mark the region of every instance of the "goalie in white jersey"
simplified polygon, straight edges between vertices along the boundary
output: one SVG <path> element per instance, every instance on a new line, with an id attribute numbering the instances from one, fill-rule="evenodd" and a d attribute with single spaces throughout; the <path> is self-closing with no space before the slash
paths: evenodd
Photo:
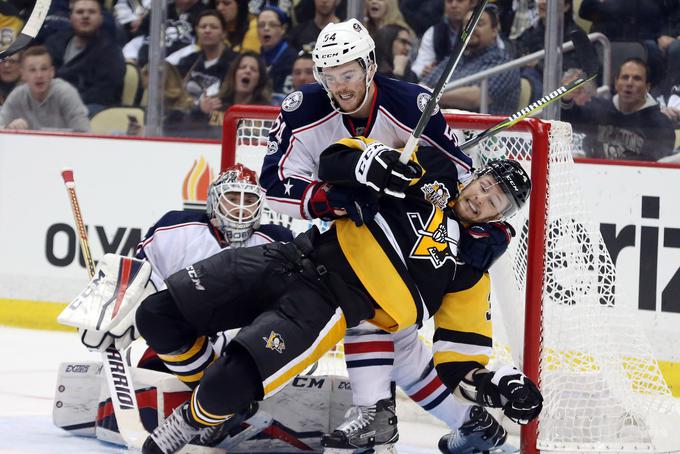
<path id="1" fill-rule="evenodd" d="M 298 218 L 331 220 L 348 216 L 358 225 L 370 221 L 377 210 L 376 200 L 346 187 L 342 188 L 318 181 L 319 156 L 329 143 L 353 136 L 365 136 L 395 148 L 403 147 L 416 124 L 430 96 L 430 92 L 423 87 L 390 79 L 376 74 L 375 44 L 365 28 L 355 18 L 345 22 L 327 25 L 320 34 L 313 52 L 315 78 L 320 84 L 305 85 L 284 99 L 281 112 L 270 131 L 268 150 L 261 173 L 261 182 L 271 209 Z M 355 449 L 373 447 L 382 452 L 391 452 L 398 438 L 392 382 L 396 382 L 416 403 L 451 427 L 464 449 L 486 449 L 504 443 L 505 431 L 490 415 L 474 413 L 470 406 L 457 402 L 438 377 L 432 361 L 432 351 L 418 337 L 416 325 L 392 335 L 366 323 L 347 331 L 344 341 L 347 367 L 352 386 L 354 407 L 343 424 L 323 440 L 327 452 L 351 452 Z M 420 137 L 423 142 L 439 150 L 456 166 L 459 182 L 466 183 L 471 179 L 471 159 L 458 148 L 455 134 L 437 110 Z M 476 226 L 483 231 L 484 240 L 461 242 L 461 256 L 467 251 L 466 262 L 485 270 L 507 247 L 509 236 L 504 226 L 497 226 Z M 441 448 L 446 452 L 467 452 Z"/>
<path id="2" fill-rule="evenodd" d="M 262 209 L 263 192 L 257 181 L 257 174 L 240 163 L 228 168 L 218 176 L 209 188 L 206 212 L 190 211 L 171 211 L 165 214 L 147 233 L 143 241 L 139 244 L 136 256 L 151 262 L 152 268 L 151 279 L 158 291 L 165 288 L 164 280 L 172 273 L 214 254 L 226 247 L 249 247 L 279 241 L 292 241 L 293 237 L 291 231 L 282 226 L 271 224 L 261 225 L 260 220 Z"/>

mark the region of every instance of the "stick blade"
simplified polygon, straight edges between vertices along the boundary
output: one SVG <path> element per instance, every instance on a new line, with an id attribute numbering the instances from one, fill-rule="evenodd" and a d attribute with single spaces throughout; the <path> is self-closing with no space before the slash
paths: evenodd
<path id="1" fill-rule="evenodd" d="M 599 59 L 594 46 L 585 32 L 582 29 L 578 28 L 569 33 L 574 46 L 574 50 L 579 61 L 581 67 L 588 77 L 597 74 L 599 67 Z"/>

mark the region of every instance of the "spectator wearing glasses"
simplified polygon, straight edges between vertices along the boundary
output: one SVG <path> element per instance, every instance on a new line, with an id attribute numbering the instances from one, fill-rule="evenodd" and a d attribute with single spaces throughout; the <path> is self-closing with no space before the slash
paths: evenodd
<path id="1" fill-rule="evenodd" d="M 54 78 L 55 73 L 51 58 L 46 48 L 42 46 L 36 46 L 26 50 L 23 54 L 21 60 L 21 76 L 24 83 L 13 90 L 0 110 L 0 126 L 10 129 L 29 129 L 33 130 L 50 129 L 55 129 L 85 132 L 91 130 L 87 114 L 87 110 L 74 87 L 64 80 Z"/>
<path id="2" fill-rule="evenodd" d="M 496 5 L 488 5 L 483 12 L 453 75 L 450 80 L 457 80 L 480 72 L 506 62 L 510 61 L 508 54 L 498 46 L 498 36 L 499 24 Z M 488 79 L 489 113 L 494 114 L 506 115 L 516 112 L 519 100 L 520 78 L 518 69 L 511 69 Z M 481 87 L 476 83 L 468 86 L 455 88 L 444 93 L 439 103 L 442 108 L 455 108 L 473 111 L 479 111 L 481 106 Z M 434 87 L 442 74 L 448 62 L 448 56 L 432 72 L 427 78 L 420 80 L 430 87 Z M 472 13 L 466 15 L 465 22 L 469 19 Z"/>
<path id="3" fill-rule="evenodd" d="M 292 87 L 290 81 L 293 63 L 297 56 L 297 50 L 288 43 L 284 37 L 288 23 L 288 17 L 286 13 L 276 6 L 269 5 L 262 8 L 257 20 L 258 35 L 261 43 L 261 55 L 266 65 L 268 74 L 273 84 L 274 99 L 279 103 L 288 92 L 288 87 Z"/>
<path id="4" fill-rule="evenodd" d="M 413 44 L 413 38 L 411 32 L 406 28 L 396 24 L 389 24 L 381 28 L 375 35 L 376 55 L 379 73 L 392 78 L 408 82 L 417 83 L 419 79 L 411 69 L 410 57 Z"/>
<path id="5" fill-rule="evenodd" d="M 297 49 L 312 49 L 321 30 L 329 23 L 336 23 L 340 20 L 335 14 L 335 10 L 340 0 L 314 0 L 314 18 L 308 21 L 303 22 L 294 27 L 290 30 L 289 37 L 290 44 Z"/>
<path id="6" fill-rule="evenodd" d="M 17 85 L 21 76 L 20 69 L 20 54 L 15 54 L 0 61 L 0 105 L 3 104 L 9 94 Z"/>

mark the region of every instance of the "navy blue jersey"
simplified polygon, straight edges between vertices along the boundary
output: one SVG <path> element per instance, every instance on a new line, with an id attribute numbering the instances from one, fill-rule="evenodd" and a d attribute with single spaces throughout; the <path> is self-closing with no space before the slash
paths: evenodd
<path id="1" fill-rule="evenodd" d="M 430 92 L 424 87 L 375 75 L 376 90 L 374 98 L 370 100 L 372 108 L 368 119 L 361 121 L 335 111 L 325 90 L 318 84 L 303 85 L 300 90 L 290 94 L 283 102 L 281 111 L 270 131 L 268 149 L 260 176 L 260 183 L 265 190 L 268 203 L 273 210 L 298 218 L 308 219 L 312 217 L 307 207 L 313 183 L 318 180 L 319 156 L 324 149 L 339 139 L 362 135 L 379 141 L 390 147 L 400 148 L 405 145 L 430 97 Z M 421 144 L 427 144 L 442 152 L 458 169 L 458 181 L 467 182 L 471 176 L 471 158 L 458 148 L 456 134 L 447 124 L 442 114 L 437 109 L 421 136 Z"/>

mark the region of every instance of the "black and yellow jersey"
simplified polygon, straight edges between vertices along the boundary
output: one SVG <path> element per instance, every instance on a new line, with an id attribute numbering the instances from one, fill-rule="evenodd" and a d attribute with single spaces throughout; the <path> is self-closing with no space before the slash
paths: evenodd
<path id="1" fill-rule="evenodd" d="M 458 180 L 455 166 L 441 151 L 424 146 L 416 152 L 414 159 L 424 168 L 424 174 L 405 191 L 406 197 L 402 199 L 386 196 L 380 197 L 380 211 L 372 221 L 358 228 L 350 219 L 335 220 L 338 241 L 345 257 L 363 285 L 379 307 L 372 322 L 383 329 L 394 332 L 434 317 L 435 331 L 433 342 L 434 362 L 438 369 L 448 369 L 446 384 L 453 388 L 467 371 L 487 364 L 491 353 L 491 327 L 489 301 L 490 282 L 489 275 L 458 262 L 456 255 L 460 228 L 458 221 L 447 214 L 458 195 Z M 343 185 L 353 185 L 354 171 L 364 139 L 343 139 L 324 151 L 321 156 L 319 173 L 323 181 Z"/>

